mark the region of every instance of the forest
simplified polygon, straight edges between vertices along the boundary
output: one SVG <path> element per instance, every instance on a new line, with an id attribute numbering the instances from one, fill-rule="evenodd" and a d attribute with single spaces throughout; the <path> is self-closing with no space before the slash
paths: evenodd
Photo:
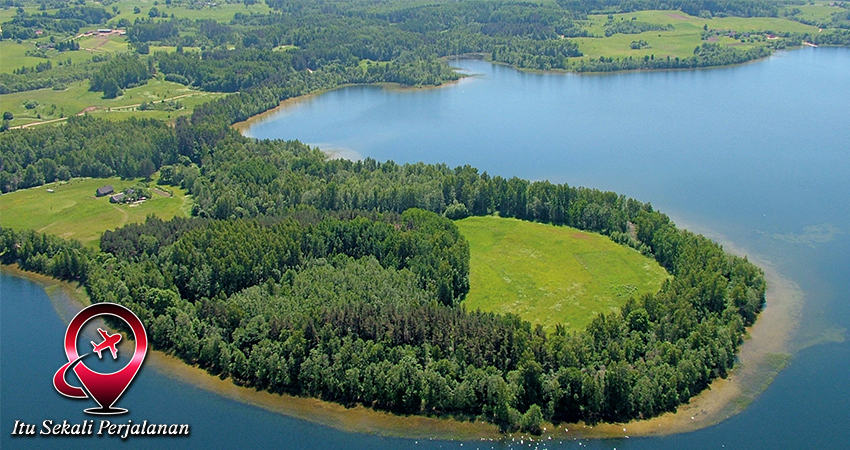
<path id="1" fill-rule="evenodd" d="M 543 423 L 625 421 L 670 412 L 734 367 L 736 350 L 764 304 L 765 284 L 761 269 L 701 236 L 681 230 L 649 204 L 601 190 L 487 175 L 472 167 L 327 159 L 319 150 L 295 141 L 260 141 L 243 137 L 230 127 L 227 114 L 201 110 L 172 126 L 156 121 L 133 120 L 117 123 L 85 116 L 70 118 L 64 126 L 13 130 L 0 136 L 3 167 L 17 167 L 3 179 L 6 190 L 82 174 L 141 176 L 160 170 L 160 183 L 182 186 L 194 196 L 192 218 L 156 219 L 104 233 L 97 252 L 75 242 L 30 231 L 0 230 L 0 260 L 84 285 L 93 302 L 117 302 L 134 310 L 148 327 L 154 347 L 239 384 L 278 393 L 311 396 L 347 405 L 359 404 L 391 412 L 488 420 L 503 429 L 540 433 Z M 466 310 L 463 301 L 469 286 L 469 246 L 449 218 L 489 214 L 571 226 L 600 233 L 656 259 L 673 276 L 658 293 L 632 299 L 618 312 L 596 315 L 585 331 L 568 332 L 560 326 L 549 332 L 517 317 Z"/>

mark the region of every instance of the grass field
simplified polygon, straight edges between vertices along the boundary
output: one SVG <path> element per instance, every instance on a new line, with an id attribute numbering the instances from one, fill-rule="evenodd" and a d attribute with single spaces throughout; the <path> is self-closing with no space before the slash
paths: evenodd
<path id="1" fill-rule="evenodd" d="M 111 35 L 109 36 L 86 36 L 78 38 L 77 41 L 80 45 L 80 50 L 60 52 L 52 49 L 45 52 L 47 58 L 26 55 L 27 51 L 37 50 L 37 44 L 45 44 L 49 43 L 49 37 L 23 41 L 19 44 L 14 40 L 6 40 L 0 41 L 0 54 L 2 58 L 2 65 L 0 65 L 0 73 L 10 73 L 22 67 L 32 67 L 49 60 L 52 64 L 57 65 L 59 61 L 63 62 L 69 59 L 74 63 L 78 63 L 90 60 L 95 53 L 103 53 L 125 52 L 129 50 L 127 38 L 123 36 Z M 56 35 L 57 42 L 68 40 L 73 36 L 63 37 Z"/>
<path id="2" fill-rule="evenodd" d="M 229 4 L 222 1 L 210 1 L 205 3 L 216 3 L 216 7 L 208 5 L 196 6 L 193 1 L 186 0 L 174 1 L 168 6 L 164 1 L 156 0 L 121 0 L 110 4 L 109 8 L 116 5 L 121 13 L 111 19 L 110 23 L 116 22 L 122 18 L 127 18 L 130 22 L 134 22 L 136 18 L 147 19 L 151 8 L 156 7 L 160 13 L 167 13 L 169 17 L 173 14 L 175 18 L 186 18 L 191 20 L 202 19 L 211 19 L 221 22 L 230 21 L 237 12 L 249 15 L 253 13 L 260 14 L 267 14 L 271 10 L 264 1 L 248 6 L 241 3 L 233 3 Z M 140 13 L 134 14 L 134 7 L 140 8 Z"/>
<path id="3" fill-rule="evenodd" d="M 11 73 L 16 69 L 23 67 L 32 67 L 49 60 L 52 64 L 57 65 L 59 61 L 65 61 L 70 58 L 73 63 L 86 61 L 91 59 L 93 52 L 82 48 L 83 44 L 81 42 L 81 50 L 77 51 L 71 51 L 59 52 L 55 50 L 48 50 L 46 54 L 48 58 L 44 58 L 26 55 L 27 50 L 37 50 L 36 41 L 23 41 L 19 44 L 12 40 L 4 40 L 0 42 L 0 56 L 2 59 L 2 64 L 0 64 L 0 73 Z M 126 42 L 123 47 L 124 51 L 127 51 Z"/>
<path id="4" fill-rule="evenodd" d="M 586 58 L 611 57 L 629 57 L 641 58 L 646 55 L 654 55 L 658 58 L 667 56 L 685 58 L 693 55 L 694 48 L 705 42 L 701 38 L 704 26 L 711 30 L 720 30 L 759 33 L 796 32 L 818 34 L 819 28 L 782 18 L 745 18 L 733 17 L 704 19 L 688 15 L 680 11 L 640 11 L 626 14 L 613 14 L 615 20 L 634 18 L 638 21 L 661 25 L 672 24 L 675 30 L 670 31 L 649 31 L 638 34 L 616 34 L 609 37 L 579 38 L 574 39 Z M 608 19 L 606 15 L 590 15 L 584 25 L 585 29 L 596 36 L 604 36 L 604 26 Z M 734 45 L 739 48 L 745 49 L 764 44 L 760 42 L 743 42 L 724 36 L 719 38 L 716 42 L 723 45 Z M 630 42 L 639 40 L 645 40 L 651 47 L 634 50 L 630 48 Z"/>
<path id="5" fill-rule="evenodd" d="M 114 99 L 104 99 L 101 92 L 89 92 L 89 80 L 70 84 L 67 89 L 60 91 L 47 89 L 0 95 L 0 103 L 3 111 L 11 111 L 15 117 L 10 123 L 11 127 L 74 115 L 84 111 L 110 118 L 125 118 L 130 116 L 168 119 L 191 113 L 194 106 L 225 95 L 220 93 L 201 92 L 179 84 L 154 78 L 143 85 L 125 90 L 124 94 Z M 134 106 L 144 102 L 175 98 L 183 105 L 183 109 L 172 111 L 153 110 L 149 111 L 140 111 Z M 39 105 L 33 109 L 27 109 L 24 105 L 27 100 L 35 100 Z"/>
<path id="6" fill-rule="evenodd" d="M 0 40 L 0 55 L 2 59 L 0 66 L 0 73 L 9 73 L 24 66 L 31 67 L 48 60 L 54 64 L 69 59 L 74 63 L 89 60 L 94 53 L 124 52 L 128 50 L 128 39 L 124 36 L 113 35 L 107 36 L 85 36 L 77 39 L 81 47 L 79 51 L 60 52 L 53 50 L 46 50 L 46 58 L 25 55 L 27 51 L 37 50 L 37 44 L 48 44 L 50 36 L 46 34 L 36 39 L 25 40 L 18 44 L 15 40 Z M 170 6 L 163 1 L 153 0 L 125 0 L 111 3 L 105 8 L 110 11 L 114 5 L 120 12 L 108 21 L 108 26 L 113 27 L 123 18 L 133 22 L 137 19 L 148 19 L 151 8 L 156 7 L 160 13 L 173 14 L 175 18 L 200 19 L 211 19 L 222 22 L 229 22 L 236 13 L 249 14 L 268 14 L 271 10 L 263 1 L 249 6 L 239 3 L 210 2 L 217 6 L 205 5 L 201 6 L 187 0 L 173 2 Z M 16 12 L 15 7 L 4 10 L 0 8 L 0 23 L 11 20 Z M 29 6 L 24 8 L 27 13 L 34 14 L 42 13 L 37 6 Z M 63 35 L 57 34 L 53 36 L 59 42 L 75 37 L 71 34 Z M 81 28 L 80 33 L 99 28 L 93 25 Z M 141 13 L 133 14 L 134 7 L 139 7 Z M 55 13 L 57 10 L 49 9 L 44 12 Z"/>
<path id="7" fill-rule="evenodd" d="M 630 298 L 657 291 L 668 276 L 667 272 L 654 261 L 629 248 L 617 244 L 603 236 L 570 228 L 495 217 L 472 217 L 455 222 L 470 244 L 470 273 L 471 291 L 464 302 L 466 309 L 517 314 L 524 319 L 548 328 L 562 322 L 570 330 L 584 329 L 595 313 L 608 312 L 619 308 Z"/>
<path id="8" fill-rule="evenodd" d="M 828 21 L 832 13 L 846 11 L 845 9 L 833 5 L 834 1 L 818 1 L 813 4 L 799 5 L 787 5 L 782 9 L 786 12 L 791 12 L 796 9 L 800 10 L 799 14 L 795 16 L 797 18 L 811 20 Z"/>
<path id="9" fill-rule="evenodd" d="M 85 36 L 81 37 L 77 40 L 80 45 L 81 51 L 92 53 L 96 53 L 125 52 L 130 50 L 129 42 L 125 36 L 115 35 L 106 35 L 102 36 L 98 35 L 94 35 L 90 36 Z"/>
<path id="10" fill-rule="evenodd" d="M 169 197 L 155 191 L 152 198 L 139 205 L 118 205 L 110 203 L 108 196 L 96 198 L 94 193 L 99 187 L 111 184 L 117 192 L 137 184 L 139 180 L 121 180 L 120 178 L 94 179 L 86 178 L 54 183 L 14 192 L 0 196 L 0 226 L 16 229 L 33 229 L 71 239 L 77 239 L 87 246 L 94 248 L 98 246 L 100 236 L 104 231 L 114 229 L 128 223 L 143 222 L 146 216 L 152 214 L 165 219 L 177 216 L 188 216 L 190 199 L 180 188 L 167 187 L 173 192 L 173 196 Z M 51 194 L 48 189 L 55 190 Z"/>

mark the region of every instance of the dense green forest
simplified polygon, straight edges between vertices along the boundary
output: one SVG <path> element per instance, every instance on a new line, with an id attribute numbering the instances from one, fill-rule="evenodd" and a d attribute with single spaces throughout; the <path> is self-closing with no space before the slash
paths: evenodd
<path id="1" fill-rule="evenodd" d="M 587 12 L 595 11 L 616 12 L 630 12 L 646 10 L 680 10 L 693 16 L 722 17 L 728 16 L 747 17 L 778 17 L 780 6 L 792 4 L 805 4 L 805 1 L 793 0 L 557 0 L 558 4 L 568 9 Z"/>
<path id="2" fill-rule="evenodd" d="M 492 177 L 472 167 L 326 159 L 322 153 L 298 142 L 256 141 L 234 132 L 222 115 L 200 111 L 172 127 L 153 121 L 110 122 L 89 117 L 73 117 L 63 126 L 10 131 L 0 138 L 4 166 L 17 165 L 29 182 L 91 172 L 137 176 L 159 169 L 162 183 L 184 186 L 194 197 L 193 218 L 164 221 L 155 218 L 103 234 L 97 253 L 65 240 L 28 231 L 1 230 L 1 261 L 84 284 L 94 302 L 111 301 L 131 307 L 149 327 L 153 346 L 240 384 L 276 392 L 313 396 L 345 404 L 359 404 L 400 413 L 482 418 L 509 430 L 540 432 L 541 422 L 618 421 L 651 416 L 673 410 L 730 369 L 744 333 L 763 306 L 765 287 L 762 271 L 745 259 L 729 255 L 709 239 L 681 230 L 649 205 L 611 192 L 511 178 Z M 469 246 L 446 215 L 455 217 L 494 214 L 594 230 L 653 257 L 674 276 L 658 293 L 630 300 L 620 312 L 598 315 L 584 332 L 570 333 L 559 327 L 549 333 L 519 318 L 465 310 L 462 300 L 468 290 Z"/>

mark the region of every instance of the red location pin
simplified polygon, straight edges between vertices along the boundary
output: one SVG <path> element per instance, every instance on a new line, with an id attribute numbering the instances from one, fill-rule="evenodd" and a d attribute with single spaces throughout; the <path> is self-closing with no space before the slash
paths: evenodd
<path id="1" fill-rule="evenodd" d="M 101 407 L 85 409 L 85 413 L 104 415 L 126 413 L 127 409 L 111 407 L 123 393 L 135 377 L 145 357 L 147 349 L 147 336 L 142 323 L 134 313 L 125 307 L 114 303 L 99 303 L 90 306 L 79 312 L 70 323 L 66 332 L 64 344 L 68 363 L 62 366 L 53 377 L 54 387 L 63 395 L 74 398 L 88 398 L 87 392 Z M 80 331 L 85 323 L 94 318 L 103 315 L 113 316 L 121 319 L 129 325 L 135 336 L 135 349 L 130 363 L 118 371 L 108 374 L 103 374 L 90 370 L 81 360 L 92 353 L 79 356 L 76 347 L 76 342 Z M 119 334 L 111 335 L 99 329 L 104 342 L 94 345 L 94 351 L 99 353 L 105 350 L 113 351 L 113 358 L 118 354 L 115 345 L 121 338 Z M 66 372 L 71 366 L 86 390 L 68 384 L 65 379 Z"/>

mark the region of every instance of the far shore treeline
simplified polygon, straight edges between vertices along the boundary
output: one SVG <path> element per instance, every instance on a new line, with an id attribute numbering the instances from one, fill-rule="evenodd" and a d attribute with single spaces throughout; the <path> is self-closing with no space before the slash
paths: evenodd
<path id="1" fill-rule="evenodd" d="M 201 109 L 172 126 L 152 120 L 111 121 L 73 116 L 66 125 L 11 131 L 0 136 L 0 154 L 27 174 L 29 187 L 69 175 L 144 177 L 159 169 L 161 183 L 181 186 L 193 196 L 192 218 L 154 219 L 103 234 L 98 252 L 55 236 L 5 228 L 0 233 L 2 262 L 84 284 L 93 302 L 113 301 L 132 308 L 148 326 L 153 346 L 240 384 L 274 392 L 311 396 L 344 404 L 360 404 L 397 413 L 482 418 L 508 430 L 539 432 L 543 422 L 618 421 L 649 417 L 674 410 L 732 367 L 747 325 L 752 324 L 764 303 L 765 283 L 761 269 L 703 237 L 680 229 L 649 205 L 611 192 L 487 175 L 471 167 L 386 162 L 329 160 L 318 150 L 297 142 L 248 139 L 231 128 L 228 114 L 208 114 L 232 104 L 230 98 Z M 601 233 L 653 257 L 674 276 L 657 293 L 628 301 L 619 312 L 597 315 L 584 332 L 568 332 L 561 326 L 548 333 L 516 316 L 466 311 L 462 302 L 468 290 L 469 247 L 450 219 L 489 214 L 570 226 Z"/>
<path id="2" fill-rule="evenodd" d="M 836 12 L 817 21 L 786 9 L 800 1 L 728 0 L 564 0 L 541 4 L 509 0 L 439 1 L 429 4 L 408 0 L 375 3 L 358 0 L 337 0 L 332 2 L 267 0 L 270 14 L 236 12 L 231 20 L 219 22 L 193 12 L 196 18 L 176 17 L 167 11 L 186 5 L 179 1 L 151 8 L 147 15 L 121 15 L 119 6 L 78 5 L 63 1 L 9 0 L 6 5 L 39 7 L 40 11 L 28 11 L 22 7 L 1 28 L 0 39 L 10 43 L 31 40 L 38 45 L 27 54 L 46 61 L 0 73 L 0 95 L 46 88 L 62 91 L 71 83 L 89 79 L 89 89 L 114 99 L 125 89 L 145 83 L 153 76 L 201 90 L 229 93 L 251 91 L 261 103 L 243 102 L 229 117 L 243 120 L 290 96 L 345 83 L 393 82 L 408 85 L 436 85 L 459 77 L 438 59 L 460 55 L 475 55 L 523 69 L 586 72 L 707 67 L 735 64 L 765 57 L 774 50 L 800 45 L 805 42 L 821 45 L 850 45 L 850 11 L 836 7 Z M 610 21 L 594 34 L 586 27 L 590 13 L 626 13 L 659 9 L 680 11 L 705 20 L 706 31 L 692 53 L 670 55 L 668 50 L 650 54 L 583 57 L 575 38 L 597 38 L 671 30 L 671 24 L 656 24 L 630 20 Z M 741 41 L 731 45 L 712 43 L 713 32 L 730 32 L 708 28 L 711 18 L 782 18 L 812 26 L 811 32 L 770 30 L 734 34 Z M 63 57 L 80 50 L 76 34 L 97 25 L 124 29 L 134 57 L 99 51 L 89 59 Z M 253 91 L 271 89 L 266 95 Z"/>

